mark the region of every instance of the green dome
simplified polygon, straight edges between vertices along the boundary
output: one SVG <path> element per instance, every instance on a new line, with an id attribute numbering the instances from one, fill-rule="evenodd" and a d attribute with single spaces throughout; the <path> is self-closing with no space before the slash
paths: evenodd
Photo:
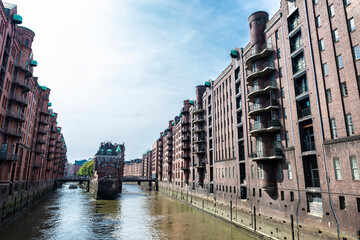
<path id="1" fill-rule="evenodd" d="M 23 20 L 23 19 L 20 15 L 16 14 L 14 14 L 13 17 L 13 22 L 16 24 L 21 24 Z"/>
<path id="2" fill-rule="evenodd" d="M 38 65 L 37 61 L 36 60 L 32 60 L 30 63 L 30 66 L 35 67 Z"/>
<path id="3" fill-rule="evenodd" d="M 53 113 L 50 115 L 53 117 L 55 117 L 55 114 Z"/>
<path id="4" fill-rule="evenodd" d="M 210 87 L 211 85 L 210 81 L 206 81 L 205 84 L 206 87 Z"/>
<path id="5" fill-rule="evenodd" d="M 50 103 L 49 101 L 48 106 L 51 107 L 52 105 L 51 101 Z"/>
<path id="6" fill-rule="evenodd" d="M 189 104 L 194 105 L 194 100 L 190 100 L 189 103 Z"/>
<path id="7" fill-rule="evenodd" d="M 230 52 L 230 56 L 233 58 L 237 58 L 239 56 L 239 52 L 236 50 L 231 50 Z"/>

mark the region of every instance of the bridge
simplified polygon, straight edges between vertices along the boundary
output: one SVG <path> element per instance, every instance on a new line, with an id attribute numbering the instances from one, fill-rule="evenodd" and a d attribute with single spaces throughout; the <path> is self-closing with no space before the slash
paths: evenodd
<path id="1" fill-rule="evenodd" d="M 151 189 L 152 185 L 153 181 L 155 184 L 155 191 L 158 191 L 158 180 L 154 178 L 150 178 L 141 176 L 125 176 L 127 177 L 123 177 L 122 180 L 123 183 L 130 182 L 135 182 L 140 185 L 142 181 L 143 182 L 148 182 Z"/>
<path id="2" fill-rule="evenodd" d="M 81 185 L 83 182 L 87 182 L 87 191 L 89 191 L 90 181 L 90 177 L 74 176 L 67 176 L 60 178 L 56 178 L 55 181 L 55 186 L 60 187 L 61 187 L 63 183 L 68 182 L 79 182 Z"/>

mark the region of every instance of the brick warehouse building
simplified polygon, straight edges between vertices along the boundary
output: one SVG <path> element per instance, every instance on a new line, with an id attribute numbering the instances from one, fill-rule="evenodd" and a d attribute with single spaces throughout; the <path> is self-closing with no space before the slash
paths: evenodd
<path id="1" fill-rule="evenodd" d="M 131 176 L 142 177 L 143 175 L 144 163 L 142 159 L 135 159 L 128 161 L 124 161 L 124 177 L 133 177 Z"/>
<path id="2" fill-rule="evenodd" d="M 19 26 L 22 22 L 22 17 L 17 14 L 17 6 L 12 4 L 0 2 L 0 59 L 1 64 L 0 75 L 0 139 L 1 143 L 0 156 L 0 224 L 6 221 L 19 210 L 33 201 L 53 187 L 55 178 L 63 176 L 67 162 L 66 154 L 67 148 L 60 128 L 57 123 L 57 114 L 50 109 L 51 105 L 49 101 L 50 89 L 39 85 L 37 77 L 33 76 L 33 70 L 37 65 L 31 48 L 35 33 L 28 28 Z"/>
<path id="3" fill-rule="evenodd" d="M 188 101 L 191 106 L 189 116 L 182 114 L 172 120 L 153 145 L 152 173 L 159 181 L 160 190 L 214 214 L 279 239 L 337 238 L 346 239 L 356 239 L 360 237 L 360 177 L 359 169 L 360 150 L 360 103 L 359 99 L 360 87 L 360 36 L 359 32 L 360 18 L 360 2 L 353 0 L 329 1 L 304 0 L 288 1 L 282 0 L 279 11 L 270 19 L 266 12 L 256 12 L 249 17 L 250 42 L 246 46 L 231 51 L 231 62 L 216 79 L 196 88 L 195 100 Z M 179 123 L 190 121 L 189 132 L 186 123 L 179 128 Z M 187 136 L 191 136 L 189 152 L 187 146 Z M 182 174 L 179 174 L 179 164 L 183 163 Z"/>

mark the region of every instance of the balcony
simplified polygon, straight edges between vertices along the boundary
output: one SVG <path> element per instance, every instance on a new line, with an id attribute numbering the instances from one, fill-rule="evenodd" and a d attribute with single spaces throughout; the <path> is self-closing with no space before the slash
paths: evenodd
<path id="1" fill-rule="evenodd" d="M 183 152 L 181 155 L 181 158 L 186 159 L 190 159 L 190 154 L 188 153 Z"/>
<path id="2" fill-rule="evenodd" d="M 202 108 L 200 108 L 196 106 L 195 108 L 194 106 L 193 113 L 194 114 L 199 114 L 204 112 L 206 110 Z"/>
<path id="3" fill-rule="evenodd" d="M 205 130 L 204 126 L 198 125 L 196 126 L 195 127 L 193 133 L 200 133 L 205 131 Z"/>
<path id="4" fill-rule="evenodd" d="M 265 112 L 278 109 L 278 104 L 276 100 L 269 100 L 264 103 L 260 104 L 254 104 L 250 106 L 249 107 L 249 114 L 248 112 L 249 118 L 252 118 L 256 116 Z"/>
<path id="5" fill-rule="evenodd" d="M 7 110 L 6 115 L 6 117 L 20 121 L 25 122 L 25 116 L 24 114 L 20 112 L 16 113 L 9 110 Z"/>
<path id="6" fill-rule="evenodd" d="M 48 109 L 42 109 L 41 108 L 40 113 L 44 115 L 49 116 L 51 115 Z"/>
<path id="7" fill-rule="evenodd" d="M 183 126 L 189 125 L 190 123 L 188 120 L 184 119 L 182 119 L 181 124 Z"/>
<path id="8" fill-rule="evenodd" d="M 280 122 L 277 120 L 272 120 L 270 121 L 269 121 L 265 124 L 260 123 L 258 124 L 250 124 L 250 136 L 257 136 L 258 134 L 265 133 L 270 133 L 275 132 L 280 130 Z"/>
<path id="9" fill-rule="evenodd" d="M 45 153 L 46 151 L 44 149 L 40 148 L 36 148 L 35 151 L 36 153 L 41 154 Z"/>
<path id="10" fill-rule="evenodd" d="M 36 143 L 40 144 L 44 144 L 47 142 L 43 139 L 39 138 L 37 138 Z"/>
<path id="11" fill-rule="evenodd" d="M 202 154 L 206 153 L 206 147 L 198 147 L 194 149 L 194 154 Z"/>
<path id="12" fill-rule="evenodd" d="M 25 78 L 29 78 L 32 77 L 32 73 L 33 71 L 31 67 L 30 69 L 30 66 L 25 64 L 25 63 L 18 62 L 16 63 L 15 64 L 14 72 L 18 72 L 21 71 L 25 73 Z"/>
<path id="13" fill-rule="evenodd" d="M 306 118 L 311 117 L 311 111 L 310 107 L 302 109 L 301 108 L 298 112 L 298 116 L 300 122 L 300 120 L 305 120 L 305 118 L 308 119 Z"/>
<path id="14" fill-rule="evenodd" d="M 186 137 L 182 137 L 182 142 L 186 142 L 190 141 L 190 137 L 188 136 L 184 136 Z"/>
<path id="15" fill-rule="evenodd" d="M 275 148 L 265 151 L 256 153 L 252 153 L 249 155 L 250 161 L 270 160 L 281 160 L 282 158 L 282 150 L 279 148 Z"/>
<path id="16" fill-rule="evenodd" d="M 247 75 L 246 80 L 246 85 L 252 85 L 254 80 L 257 78 L 266 76 L 275 71 L 274 63 L 268 61 L 263 63 L 262 67 L 257 67 L 251 70 L 249 74 Z"/>
<path id="17" fill-rule="evenodd" d="M 13 79 L 12 84 L 15 86 L 21 87 L 23 90 L 27 92 L 30 91 L 31 87 L 30 83 L 26 81 L 23 79 Z"/>
<path id="18" fill-rule="evenodd" d="M 308 88 L 307 83 L 305 86 L 305 84 L 298 87 L 295 87 L 295 89 L 296 99 L 299 100 L 299 98 L 308 94 Z"/>
<path id="19" fill-rule="evenodd" d="M 310 142 L 304 141 L 302 145 L 303 151 L 303 152 L 308 151 L 314 151 L 316 150 L 315 146 L 315 142 Z"/>
<path id="20" fill-rule="evenodd" d="M 194 143 L 198 143 L 205 142 L 206 137 L 205 134 L 199 134 L 195 137 L 194 138 Z"/>
<path id="21" fill-rule="evenodd" d="M 0 158 L 1 160 L 12 161 L 18 161 L 20 160 L 20 156 L 17 154 L 9 154 L 6 152 L 0 152 Z"/>
<path id="22" fill-rule="evenodd" d="M 39 128 L 38 130 L 38 134 L 46 135 L 47 133 L 48 132 L 44 129 Z"/>
<path id="23" fill-rule="evenodd" d="M 183 166 L 182 165 L 181 170 L 185 172 L 189 172 L 190 170 L 188 166 Z"/>
<path id="24" fill-rule="evenodd" d="M 262 94 L 266 94 L 270 93 L 271 90 L 276 90 L 276 82 L 274 81 L 266 81 L 261 85 L 263 86 L 257 86 L 249 87 L 248 100 L 248 101 L 253 102 L 255 97 Z"/>
<path id="25" fill-rule="evenodd" d="M 40 124 L 47 125 L 49 124 L 49 120 L 44 118 L 40 118 L 39 121 Z M 54 132 L 53 129 L 52 132 Z"/>
<path id="26" fill-rule="evenodd" d="M 245 69 L 248 69 L 252 67 L 253 62 L 259 59 L 265 58 L 272 54 L 273 52 L 273 47 L 271 44 L 267 44 L 267 43 L 257 48 L 253 47 L 248 56 L 246 56 Z"/>
<path id="27" fill-rule="evenodd" d="M 19 94 L 12 93 L 9 95 L 9 99 L 10 101 L 19 103 L 20 105 L 25 107 L 29 104 L 29 100 L 25 97 L 23 97 L 23 96 Z"/>
<path id="28" fill-rule="evenodd" d="M 188 150 L 186 151 L 190 150 L 190 146 L 186 145 L 183 145 L 181 149 L 184 151 L 184 150 Z"/>
<path id="29" fill-rule="evenodd" d="M 23 131 L 22 133 L 21 129 L 11 128 L 5 128 L 4 130 L 4 134 L 10 136 L 12 136 L 20 138 L 24 137 L 23 136 Z"/>
<path id="30" fill-rule="evenodd" d="M 204 169 L 206 166 L 206 164 L 205 160 L 199 159 L 197 159 L 194 164 L 195 169 L 196 168 L 199 168 Z"/>
<path id="31" fill-rule="evenodd" d="M 193 122 L 195 124 L 202 123 L 206 120 L 202 117 L 204 116 L 198 115 L 194 117 Z"/>

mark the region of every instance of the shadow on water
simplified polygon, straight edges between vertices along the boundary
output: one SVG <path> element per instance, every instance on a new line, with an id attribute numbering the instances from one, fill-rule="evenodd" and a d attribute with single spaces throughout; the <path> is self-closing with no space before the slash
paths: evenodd
<path id="1" fill-rule="evenodd" d="M 124 185 L 123 193 L 115 200 L 96 200 L 88 193 L 81 189 L 68 189 L 69 184 L 65 184 L 62 189 L 57 190 L 54 194 L 33 208 L 21 217 L 8 225 L 0 231 L 0 239 L 20 240 L 45 239 L 63 240 L 74 239 L 124 239 L 128 240 L 137 239 L 207 239 L 251 239 L 248 235 L 244 234 L 240 230 L 222 222 L 207 214 L 203 213 L 177 201 L 156 192 L 147 192 L 142 190 L 136 185 Z"/>

